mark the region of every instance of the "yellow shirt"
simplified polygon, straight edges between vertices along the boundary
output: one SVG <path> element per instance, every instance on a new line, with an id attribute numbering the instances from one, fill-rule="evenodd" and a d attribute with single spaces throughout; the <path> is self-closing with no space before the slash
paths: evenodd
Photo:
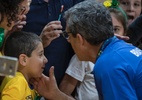
<path id="1" fill-rule="evenodd" d="M 25 78 L 22 73 L 18 72 L 17 72 L 15 77 L 5 77 L 0 88 L 1 96 L 0 100 L 34 100 L 36 96 L 36 92 L 37 91 L 33 90 L 30 89 L 28 84 Z"/>

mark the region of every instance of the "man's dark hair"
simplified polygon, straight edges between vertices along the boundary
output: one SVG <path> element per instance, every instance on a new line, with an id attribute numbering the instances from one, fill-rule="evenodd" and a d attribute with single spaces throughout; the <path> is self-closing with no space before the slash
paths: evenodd
<path id="1" fill-rule="evenodd" d="M 77 33 L 78 33 L 84 37 L 89 43 L 93 45 L 97 45 L 101 43 L 111 37 L 114 36 L 113 29 L 112 20 L 110 14 L 110 13 L 107 8 L 102 5 L 101 3 L 97 2 L 94 0 L 86 0 L 82 2 L 77 4 L 73 7 L 66 11 L 64 16 L 67 21 L 67 27 L 74 37 L 75 37 Z"/>

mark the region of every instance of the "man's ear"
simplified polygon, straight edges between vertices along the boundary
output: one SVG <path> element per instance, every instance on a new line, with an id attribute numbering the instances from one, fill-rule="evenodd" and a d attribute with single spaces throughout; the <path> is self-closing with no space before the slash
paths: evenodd
<path id="1" fill-rule="evenodd" d="M 84 45 L 85 41 L 85 39 L 79 34 L 75 35 L 77 36 L 77 40 L 79 41 L 77 41 L 80 45 Z"/>
<path id="2" fill-rule="evenodd" d="M 19 63 L 24 66 L 26 66 L 27 60 L 27 56 L 24 54 L 20 54 L 19 59 Z"/>

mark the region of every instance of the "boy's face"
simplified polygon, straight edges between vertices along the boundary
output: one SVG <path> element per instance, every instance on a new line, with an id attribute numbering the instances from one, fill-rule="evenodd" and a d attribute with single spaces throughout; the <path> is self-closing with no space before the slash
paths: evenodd
<path id="1" fill-rule="evenodd" d="M 120 8 L 121 6 L 122 8 L 126 13 L 128 17 L 128 25 L 132 23 L 133 20 L 134 22 L 134 18 L 135 19 L 139 16 L 141 12 L 142 7 L 141 3 L 142 5 L 141 0 L 119 0 L 120 4 Z"/>
<path id="2" fill-rule="evenodd" d="M 41 77 L 43 71 L 45 67 L 45 65 L 47 62 L 47 60 L 45 56 L 44 55 L 44 51 L 43 46 L 41 42 L 40 41 L 36 49 L 32 52 L 31 57 L 28 57 L 27 60 L 27 66 L 26 66 L 28 73 L 28 77 L 31 78 L 37 78 Z"/>

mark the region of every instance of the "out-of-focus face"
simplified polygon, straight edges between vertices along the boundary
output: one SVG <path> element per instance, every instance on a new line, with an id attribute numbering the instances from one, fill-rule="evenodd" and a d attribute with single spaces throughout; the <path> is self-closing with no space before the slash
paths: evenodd
<path id="1" fill-rule="evenodd" d="M 113 14 L 111 14 L 112 20 L 114 31 L 115 34 L 124 35 L 124 28 L 121 22 L 117 19 L 116 18 Z"/>
<path id="2" fill-rule="evenodd" d="M 24 15 L 27 14 L 30 8 L 30 6 L 31 0 L 24 0 L 19 6 L 19 8 L 18 15 L 17 15 L 20 21 L 21 20 L 23 19 L 23 16 L 20 15 Z M 6 30 L 10 31 L 15 24 L 14 20 L 13 22 L 12 20 L 11 25 L 10 27 L 7 26 L 8 22 L 7 20 L 7 16 L 5 14 L 4 18 L 5 19 L 1 22 L 0 27 L 5 29 Z"/>
<path id="3" fill-rule="evenodd" d="M 37 78 L 41 77 L 43 71 L 45 67 L 46 62 L 47 64 L 47 59 L 44 55 L 44 51 L 43 46 L 41 42 L 40 41 L 36 49 L 34 50 L 33 51 L 30 58 L 29 56 L 27 62 L 27 67 L 26 65 L 27 69 L 27 71 L 29 79 L 32 78 Z"/>
<path id="4" fill-rule="evenodd" d="M 20 4 L 19 5 L 19 12 L 18 16 L 19 20 L 22 20 L 23 18 L 22 14 L 23 15 L 25 15 L 29 12 L 30 8 L 31 0 L 25 0 Z"/>
<path id="5" fill-rule="evenodd" d="M 141 13 L 142 9 L 142 4 L 141 6 L 142 2 L 141 4 L 142 1 L 140 0 L 119 0 L 120 4 L 120 8 L 121 6 L 122 8 L 126 13 L 128 17 L 128 25 L 132 23 Z"/>

